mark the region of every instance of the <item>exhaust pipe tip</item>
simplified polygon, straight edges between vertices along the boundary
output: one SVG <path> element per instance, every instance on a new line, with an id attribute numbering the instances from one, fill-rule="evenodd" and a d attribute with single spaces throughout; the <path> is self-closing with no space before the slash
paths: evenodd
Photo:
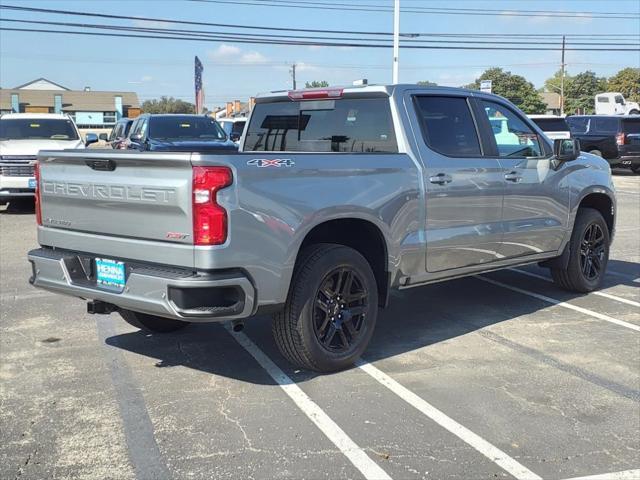
<path id="1" fill-rule="evenodd" d="M 241 332 L 244 328 L 244 322 L 240 320 L 233 320 L 231 323 L 232 331 L 236 333 L 237 333 Z"/>

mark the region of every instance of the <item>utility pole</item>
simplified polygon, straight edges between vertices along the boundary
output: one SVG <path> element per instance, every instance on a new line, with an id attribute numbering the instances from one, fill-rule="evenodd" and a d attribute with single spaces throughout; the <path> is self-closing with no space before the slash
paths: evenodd
<path id="1" fill-rule="evenodd" d="M 395 84 L 399 83 L 399 40 L 400 18 L 400 0 L 394 0 L 394 25 L 393 48 L 393 62 L 392 79 L 392 83 Z"/>
<path id="2" fill-rule="evenodd" d="M 560 105 L 560 112 L 561 116 L 564 116 L 565 98 L 564 92 L 565 74 L 565 37 L 563 34 L 562 40 L 562 44 L 561 67 L 561 82 Z"/>
<path id="3" fill-rule="evenodd" d="M 293 63 L 290 72 L 292 76 L 292 84 L 293 90 L 296 90 L 296 65 L 297 67 L 296 63 Z"/>

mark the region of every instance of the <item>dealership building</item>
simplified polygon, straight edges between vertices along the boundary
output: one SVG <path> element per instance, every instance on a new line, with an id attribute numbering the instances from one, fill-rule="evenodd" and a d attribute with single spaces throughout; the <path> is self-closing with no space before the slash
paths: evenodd
<path id="1" fill-rule="evenodd" d="M 73 119 L 81 131 L 94 131 L 98 133 L 109 131 L 119 118 L 126 117 L 137 117 L 140 113 L 140 105 L 137 94 L 133 92 L 109 91 L 94 91 L 87 87 L 82 90 L 72 90 L 44 78 L 40 78 L 11 89 L 0 88 L 0 113 L 24 112 L 29 113 L 66 113 Z"/>

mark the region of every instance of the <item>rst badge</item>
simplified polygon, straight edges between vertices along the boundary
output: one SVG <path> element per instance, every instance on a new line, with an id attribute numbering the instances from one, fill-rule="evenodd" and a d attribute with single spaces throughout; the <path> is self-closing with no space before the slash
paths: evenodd
<path id="1" fill-rule="evenodd" d="M 266 159 L 253 159 L 248 161 L 246 165 L 255 166 L 260 168 L 271 167 L 291 167 L 295 165 L 294 161 L 290 159 Z"/>

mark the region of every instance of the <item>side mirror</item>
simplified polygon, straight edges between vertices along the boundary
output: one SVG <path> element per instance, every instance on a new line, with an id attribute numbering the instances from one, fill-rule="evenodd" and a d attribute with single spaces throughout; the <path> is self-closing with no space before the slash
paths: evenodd
<path id="1" fill-rule="evenodd" d="M 99 138 L 98 137 L 95 133 L 87 133 L 85 136 L 85 146 L 98 142 Z"/>
<path id="2" fill-rule="evenodd" d="M 555 139 L 553 147 L 554 156 L 558 161 L 565 162 L 571 161 L 577 159 L 580 153 L 580 143 L 578 139 Z"/>
<path id="3" fill-rule="evenodd" d="M 231 133 L 229 137 L 231 141 L 235 142 L 239 141 L 241 136 L 239 133 L 235 132 L 233 133 Z"/>
<path id="4" fill-rule="evenodd" d="M 136 142 L 137 143 L 141 142 L 142 138 L 142 135 L 140 134 L 131 134 L 129 138 L 132 142 Z"/>
<path id="5" fill-rule="evenodd" d="M 99 136 L 99 140 L 102 141 L 107 141 L 108 139 L 108 134 L 104 133 L 100 133 Z"/>

